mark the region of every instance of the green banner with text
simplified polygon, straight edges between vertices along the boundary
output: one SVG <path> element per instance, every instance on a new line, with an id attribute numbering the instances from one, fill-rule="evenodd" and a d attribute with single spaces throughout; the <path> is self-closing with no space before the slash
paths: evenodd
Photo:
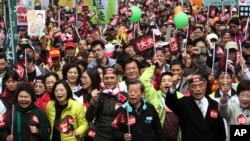
<path id="1" fill-rule="evenodd" d="M 15 62 L 17 58 L 17 36 L 18 38 L 17 29 L 17 19 L 16 4 L 16 0 L 8 0 L 6 7 L 9 7 L 7 8 L 6 9 L 6 14 L 9 14 L 5 16 L 8 17 L 6 20 L 5 40 L 4 43 L 4 53 L 6 54 L 7 60 L 8 60 L 10 64 L 14 65 Z"/>

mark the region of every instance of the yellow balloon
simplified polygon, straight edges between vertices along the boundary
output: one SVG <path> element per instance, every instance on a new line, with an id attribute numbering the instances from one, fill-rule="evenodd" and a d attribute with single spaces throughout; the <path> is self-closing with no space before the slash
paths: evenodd
<path id="1" fill-rule="evenodd" d="M 122 34 L 127 32 L 128 29 L 124 26 L 122 26 L 118 28 L 117 32 L 117 36 L 121 36 Z"/>

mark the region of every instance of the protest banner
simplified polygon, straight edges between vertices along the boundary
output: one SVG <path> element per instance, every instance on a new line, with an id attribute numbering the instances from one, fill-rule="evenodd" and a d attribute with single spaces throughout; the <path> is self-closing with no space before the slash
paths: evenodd
<path id="1" fill-rule="evenodd" d="M 46 19 L 45 14 L 45 10 L 29 10 L 28 13 L 28 35 L 37 36 L 41 36 L 45 35 L 45 34 L 44 30 L 46 26 L 45 25 L 45 21 Z"/>
<path id="2" fill-rule="evenodd" d="M 90 6 L 91 11 L 95 11 L 96 8 L 96 12 L 97 12 L 95 16 L 94 15 L 92 19 L 91 20 L 92 22 L 96 24 L 97 23 L 97 19 L 101 21 L 98 22 L 101 22 L 103 24 L 109 24 L 110 22 L 110 18 L 112 18 L 112 16 L 118 13 L 118 1 L 112 0 L 104 0 L 106 1 L 100 0 L 93 0 L 91 1 L 84 1 L 84 5 L 88 6 L 89 8 Z"/>
<path id="3" fill-rule="evenodd" d="M 238 4 L 239 6 L 239 16 L 243 16 L 248 17 L 250 16 L 250 0 L 239 0 Z"/>
<path id="4" fill-rule="evenodd" d="M 17 57 L 16 53 L 17 43 L 17 36 L 18 38 L 17 29 L 17 16 L 16 1 L 12 0 L 10 1 L 8 1 L 8 9 L 5 9 L 9 11 L 5 13 L 8 13 L 9 15 L 7 16 L 9 16 L 6 22 L 6 28 L 5 33 L 6 37 L 4 41 L 4 47 L 3 49 L 6 55 L 6 57 L 9 63 L 13 65 L 15 62 Z"/>
<path id="5" fill-rule="evenodd" d="M 27 17 L 27 7 L 25 6 L 17 5 L 17 24 L 18 26 L 23 25 L 27 25 L 28 24 Z"/>
<path id="6" fill-rule="evenodd" d="M 18 5 L 26 7 L 28 11 L 29 10 L 34 10 L 34 4 L 35 6 L 34 2 L 36 1 L 32 0 L 16 0 L 16 5 L 20 6 Z M 15 0 L 11 0 L 13 1 Z"/>

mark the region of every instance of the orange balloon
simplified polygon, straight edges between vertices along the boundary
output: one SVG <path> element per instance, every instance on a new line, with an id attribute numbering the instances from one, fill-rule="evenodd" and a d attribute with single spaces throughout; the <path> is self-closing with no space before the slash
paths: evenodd
<path id="1" fill-rule="evenodd" d="M 183 8 L 180 6 L 178 6 L 174 8 L 174 15 L 179 14 L 177 13 L 183 12 Z"/>
<path id="2" fill-rule="evenodd" d="M 202 0 L 193 0 L 193 4 L 199 6 L 199 7 L 202 6 Z"/>
<path id="3" fill-rule="evenodd" d="M 192 6 L 192 14 L 197 14 L 198 12 L 198 8 L 196 6 Z"/>

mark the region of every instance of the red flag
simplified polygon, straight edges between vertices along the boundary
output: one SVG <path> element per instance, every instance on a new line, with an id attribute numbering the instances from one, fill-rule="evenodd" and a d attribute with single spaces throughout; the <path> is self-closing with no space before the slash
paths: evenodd
<path id="1" fill-rule="evenodd" d="M 149 34 L 147 35 L 146 35 L 141 38 L 136 40 L 136 47 L 139 52 L 142 52 L 146 50 L 150 49 L 154 47 L 154 43 L 153 36 Z"/>
<path id="2" fill-rule="evenodd" d="M 230 71 L 235 72 L 235 68 L 234 64 L 231 60 L 227 60 L 226 64 L 227 62 L 226 66 L 227 64 L 227 70 L 232 70 Z"/>
<path id="3" fill-rule="evenodd" d="M 220 58 L 224 56 L 224 52 L 220 46 L 219 45 L 216 49 L 216 55 L 219 59 Z"/>
<path id="4" fill-rule="evenodd" d="M 127 35 L 127 40 L 128 42 L 132 39 L 134 38 L 133 33 L 134 32 L 129 32 Z"/>
<path id="5" fill-rule="evenodd" d="M 53 68 L 53 62 L 51 56 L 47 56 L 46 58 L 46 62 L 51 70 L 52 66 Z"/>
<path id="6" fill-rule="evenodd" d="M 173 53 L 177 53 L 179 51 L 178 40 L 176 37 L 174 37 L 169 40 L 170 48 L 170 52 Z"/>
<path id="7" fill-rule="evenodd" d="M 240 65 L 241 57 L 241 51 L 239 50 L 237 51 L 236 62 L 236 66 Z"/>
<path id="8" fill-rule="evenodd" d="M 21 79 L 25 78 L 24 77 L 24 73 L 25 73 L 24 67 L 20 64 L 15 64 L 15 66 L 14 67 L 20 78 Z"/>
<path id="9" fill-rule="evenodd" d="M 67 39 L 66 35 L 67 34 L 64 33 L 60 34 L 60 37 L 61 41 L 66 41 Z"/>
<path id="10" fill-rule="evenodd" d="M 230 13 L 220 13 L 219 16 L 220 21 L 225 22 L 223 21 L 228 21 L 230 18 Z"/>
<path id="11" fill-rule="evenodd" d="M 67 42 L 68 41 L 74 41 L 75 35 L 75 33 L 73 32 L 69 33 L 66 33 Z"/>
<path id="12" fill-rule="evenodd" d="M 111 26 L 115 26 L 117 24 L 119 17 L 120 16 L 113 16 L 115 17 L 111 20 L 110 24 Z"/>

